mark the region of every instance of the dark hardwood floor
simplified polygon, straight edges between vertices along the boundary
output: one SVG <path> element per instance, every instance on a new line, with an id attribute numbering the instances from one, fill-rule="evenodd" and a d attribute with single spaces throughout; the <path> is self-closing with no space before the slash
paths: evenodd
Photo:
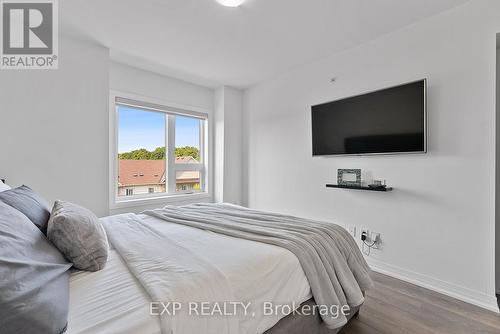
<path id="1" fill-rule="evenodd" d="M 352 320 L 340 333 L 345 334 L 390 334 L 419 333 L 451 334 L 500 333 L 500 315 L 417 286 L 377 273 L 373 273 L 373 278 L 375 282 L 375 287 L 367 292 L 367 297 L 358 317 Z"/>

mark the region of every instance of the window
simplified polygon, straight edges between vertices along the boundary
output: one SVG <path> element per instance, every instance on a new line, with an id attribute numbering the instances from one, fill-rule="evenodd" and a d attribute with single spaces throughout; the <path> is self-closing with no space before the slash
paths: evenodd
<path id="1" fill-rule="evenodd" d="M 135 107 L 124 105 L 117 105 L 118 133 L 118 180 L 117 191 L 118 197 L 145 194 L 151 193 L 150 189 L 153 189 L 153 193 L 165 193 L 167 187 L 165 175 L 166 166 L 165 143 L 167 120 L 166 114 L 162 112 L 151 111 Z"/>
<path id="2" fill-rule="evenodd" d="M 119 97 L 115 97 L 115 105 L 116 141 L 115 148 L 116 156 L 115 177 L 115 202 L 133 199 L 144 199 L 175 195 L 183 195 L 206 192 L 207 177 L 206 138 L 206 133 L 208 118 L 206 114 L 174 108 Z"/>

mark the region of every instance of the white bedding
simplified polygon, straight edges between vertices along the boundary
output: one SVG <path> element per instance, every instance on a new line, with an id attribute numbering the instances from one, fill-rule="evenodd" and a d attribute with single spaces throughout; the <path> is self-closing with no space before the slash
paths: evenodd
<path id="1" fill-rule="evenodd" d="M 68 334 L 76 333 L 87 334 L 99 333 L 116 334 L 122 333 L 126 334 L 130 333 L 161 334 L 159 318 L 149 315 L 148 303 L 150 299 L 146 292 L 129 271 L 123 261 L 115 250 L 110 250 L 106 266 L 103 270 L 96 272 L 77 271 L 70 276 L 70 300 L 68 328 Z"/>
<path id="2" fill-rule="evenodd" d="M 167 233 L 171 240 L 189 249 L 198 256 L 209 261 L 229 280 L 236 301 L 250 301 L 254 305 L 260 305 L 264 302 L 273 302 L 279 304 L 301 303 L 311 298 L 310 287 L 297 257 L 287 250 L 276 246 L 230 237 L 194 228 L 170 223 L 150 216 L 140 215 L 139 217 L 156 229 Z M 93 273 L 81 272 L 73 274 L 70 281 L 70 298 L 69 333 L 160 333 L 159 317 L 149 315 L 150 298 L 144 289 L 128 270 L 126 265 L 116 252 L 112 250 L 106 268 L 100 272 Z M 239 333 L 261 333 L 273 326 L 284 315 L 264 316 L 260 306 L 255 316 L 238 318 Z"/>

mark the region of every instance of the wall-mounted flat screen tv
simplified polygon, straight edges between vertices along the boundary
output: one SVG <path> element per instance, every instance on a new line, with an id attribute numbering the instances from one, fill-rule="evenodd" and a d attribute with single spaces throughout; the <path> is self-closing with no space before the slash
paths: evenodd
<path id="1" fill-rule="evenodd" d="M 318 105 L 312 106 L 312 136 L 313 156 L 336 155 L 393 154 L 404 153 L 423 153 L 427 152 L 426 105 L 426 79 L 406 84 Z"/>

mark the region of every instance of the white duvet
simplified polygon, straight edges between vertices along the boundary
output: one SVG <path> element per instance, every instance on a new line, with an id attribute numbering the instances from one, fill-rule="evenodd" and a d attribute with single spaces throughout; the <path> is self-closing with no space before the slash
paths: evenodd
<path id="1" fill-rule="evenodd" d="M 172 298 L 201 300 L 206 296 L 218 301 L 242 301 L 251 303 L 251 311 L 246 315 L 228 316 L 222 322 L 215 317 L 196 316 L 179 313 L 175 315 L 163 315 L 163 331 L 175 334 L 192 333 L 262 333 L 276 324 L 285 314 L 263 315 L 263 302 L 278 304 L 299 304 L 311 298 L 310 287 L 297 258 L 288 250 L 275 246 L 226 236 L 190 227 L 169 223 L 151 216 L 139 215 L 134 219 L 140 219 L 154 230 L 168 237 L 168 242 L 175 245 L 167 245 L 160 237 L 153 246 L 151 239 L 145 241 L 144 248 L 155 254 L 146 254 L 133 266 L 140 269 L 140 273 L 134 273 L 116 250 L 112 250 L 106 267 L 103 271 L 94 273 L 81 272 L 73 274 L 70 281 L 70 296 L 69 333 L 161 333 L 160 316 L 150 314 L 151 292 L 136 279 L 137 274 L 153 277 L 164 277 L 169 283 L 158 282 L 158 286 L 166 290 L 160 292 L 170 294 Z M 164 263 L 180 272 L 184 270 L 204 270 L 215 271 L 208 273 L 193 273 L 192 277 L 218 277 L 214 281 L 200 279 L 176 281 L 175 277 L 162 276 L 163 268 L 158 267 L 158 259 L 165 259 Z M 111 216 L 103 219 L 106 224 L 115 224 L 125 216 Z M 193 256 L 182 254 L 172 254 L 180 245 Z M 130 259 L 130 254 L 121 254 Z M 196 259 L 191 263 L 187 262 L 191 258 Z"/>

